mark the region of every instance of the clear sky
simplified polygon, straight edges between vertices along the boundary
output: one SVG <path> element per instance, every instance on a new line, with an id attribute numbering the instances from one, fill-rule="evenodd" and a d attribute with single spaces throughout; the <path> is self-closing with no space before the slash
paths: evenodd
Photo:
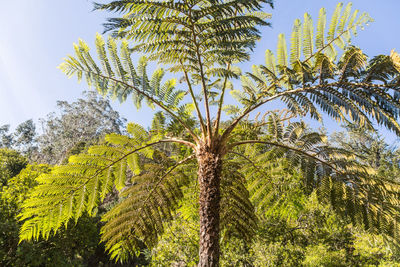
<path id="1" fill-rule="evenodd" d="M 63 100 L 72 101 L 81 96 L 81 92 L 86 89 L 85 83 L 78 84 L 75 79 L 68 79 L 56 67 L 62 62 L 62 58 L 73 52 L 72 43 L 81 38 L 86 41 L 93 47 L 95 33 L 103 30 L 102 24 L 110 14 L 97 11 L 92 13 L 92 1 L 82 0 L 20 0 L 18 1 L 3 1 L 0 13 L 0 125 L 9 124 L 13 127 L 28 119 L 38 119 L 55 110 L 57 100 Z M 372 56 L 379 54 L 389 54 L 391 49 L 396 48 L 400 53 L 400 0 L 353 0 L 353 8 L 368 12 L 375 21 L 353 40 L 353 44 L 361 47 L 367 55 Z M 282 32 L 289 36 L 294 18 L 303 18 L 303 14 L 307 12 L 317 21 L 319 7 L 327 7 L 328 20 L 338 1 L 326 0 L 275 0 L 275 9 L 267 9 L 272 15 L 272 28 L 263 28 L 263 37 L 256 50 L 250 63 L 246 64 L 244 70 L 250 69 L 251 64 L 259 64 L 264 62 L 264 51 L 268 49 L 275 50 L 278 33 Z M 131 103 L 120 104 L 115 102 L 113 106 L 125 117 L 129 120 L 148 125 L 151 118 L 149 110 L 145 109 L 138 113 Z M 328 122 L 327 126 L 333 126 L 332 122 Z"/>

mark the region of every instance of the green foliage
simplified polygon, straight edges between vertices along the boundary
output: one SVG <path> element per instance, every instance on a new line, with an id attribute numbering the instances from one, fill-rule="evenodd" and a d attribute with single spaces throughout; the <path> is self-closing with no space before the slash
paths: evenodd
<path id="1" fill-rule="evenodd" d="M 121 194 L 123 201 L 118 204 L 101 219 L 106 222 L 102 229 L 102 241 L 106 241 L 106 247 L 110 252 L 112 258 L 116 257 L 123 260 L 131 254 L 141 252 L 139 250 L 143 243 L 149 248 L 153 247 L 157 243 L 159 235 L 163 233 L 164 229 L 163 221 L 172 219 L 172 211 L 177 208 L 178 200 L 182 198 L 181 187 L 189 182 L 188 177 L 177 165 L 175 162 L 161 154 L 154 156 L 154 162 L 143 165 L 146 171 L 134 177 L 132 180 L 133 185 L 128 188 Z"/>
<path id="2" fill-rule="evenodd" d="M 343 260 L 345 257 L 345 252 L 344 250 L 334 251 L 329 251 L 329 249 L 325 246 L 320 244 L 320 245 L 308 247 L 306 253 L 304 263 L 305 266 L 311 266 L 309 267 L 316 266 L 324 266 L 328 267 L 335 266 L 337 267 L 342 266 L 347 266 L 347 265 Z"/>
<path id="3" fill-rule="evenodd" d="M 175 111 L 185 118 L 191 115 L 187 113 L 188 106 L 178 106 L 186 92 L 175 89 L 176 80 L 172 79 L 162 84 L 161 81 L 165 72 L 161 69 L 155 71 L 150 80 L 147 74 L 147 60 L 144 56 L 140 60 L 136 69 L 131 59 L 131 51 L 129 50 L 127 41 L 122 41 L 120 49 L 121 59 L 118 53 L 117 42 L 109 36 L 106 49 L 106 44 L 102 36 L 98 34 L 96 37 L 96 47 L 100 62 L 103 68 L 104 75 L 101 70 L 93 60 L 89 52 L 89 48 L 86 43 L 80 40 L 78 44 L 74 44 L 76 58 L 70 55 L 59 67 L 64 73 L 70 77 L 76 74 L 79 80 L 85 75 L 88 84 L 95 87 L 101 95 L 105 95 L 109 94 L 114 98 L 118 98 L 121 102 L 126 100 L 127 96 L 131 94 L 134 102 L 139 109 L 143 98 L 146 97 L 147 102 L 152 108 L 154 104 L 160 105 L 166 109 Z"/>
<path id="4" fill-rule="evenodd" d="M 72 266 L 95 265 L 103 263 L 109 263 L 103 247 L 98 245 L 99 241 L 97 219 L 89 218 L 87 215 L 80 219 L 79 223 L 67 230 L 61 229 L 57 236 L 53 237 L 46 241 L 44 240 L 34 243 L 23 242 L 18 245 L 19 237 L 18 237 L 20 225 L 17 218 L 22 204 L 27 197 L 30 190 L 37 184 L 36 179 L 40 174 L 49 172 L 50 168 L 46 165 L 29 165 L 17 175 L 10 179 L 7 186 L 3 187 L 0 192 L 0 266 Z"/>
<path id="5" fill-rule="evenodd" d="M 160 237 L 159 241 L 155 247 L 150 251 L 148 256 L 152 266 L 166 265 L 170 266 L 182 264 L 186 266 L 195 266 L 198 261 L 199 238 L 198 235 L 199 230 L 198 217 L 198 194 L 196 186 L 193 184 L 184 189 L 184 198 L 180 201 L 180 206 L 177 210 L 173 220 L 166 223 L 165 232 Z"/>
<path id="6" fill-rule="evenodd" d="M 3 148 L 1 148 L 0 151 L 0 189 L 8 184 L 9 179 L 10 179 L 19 173 L 27 164 L 27 159 L 18 152 L 14 150 Z"/>
<path id="7" fill-rule="evenodd" d="M 180 163 L 170 158 L 166 158 L 163 152 L 157 152 L 150 146 L 163 142 L 158 135 L 151 135 L 139 125 L 130 123 L 126 130 L 132 137 L 115 134 L 106 135 L 105 143 L 89 147 L 87 152 L 71 157 L 67 165 L 55 167 L 51 173 L 41 176 L 36 180 L 40 183 L 30 194 L 28 200 L 24 202 L 20 220 L 24 221 L 20 234 L 21 240 L 37 240 L 42 237 L 46 239 L 55 234 L 62 225 L 67 226 L 71 219 L 77 221 L 86 212 L 93 217 L 97 213 L 99 205 L 115 187 L 121 194 L 122 198 L 121 202 L 111 209 L 103 218 L 106 223 L 103 228 L 103 241 L 106 241 L 106 248 L 114 255 L 126 259 L 126 250 L 132 254 L 144 244 L 151 247 L 157 239 L 157 235 L 163 231 L 161 218 L 168 216 L 175 207 L 174 203 L 181 197 L 180 188 L 183 184 L 187 183 L 186 174 L 179 170 Z M 136 225 L 135 239 L 130 235 L 133 225 Z M 150 192 L 146 190 L 152 188 Z"/>
<path id="8" fill-rule="evenodd" d="M 272 188 L 274 192 L 287 195 L 300 191 L 303 205 L 297 209 L 297 213 L 293 215 L 281 212 L 282 208 L 279 204 L 269 208 L 269 212 L 260 216 L 259 222 L 256 233 L 251 240 L 246 241 L 241 238 L 233 236 L 226 242 L 221 242 L 221 266 L 363 266 L 369 264 L 387 266 L 383 264 L 396 265 L 396 259 L 393 254 L 395 247 L 386 241 L 383 236 L 370 234 L 358 229 L 336 215 L 333 208 L 329 205 L 321 205 L 315 193 L 310 196 L 304 194 L 303 186 L 299 177 L 289 178 L 281 184 L 286 186 Z M 195 266 L 197 261 L 198 235 L 197 195 L 192 193 L 193 188 L 187 191 L 183 200 L 181 208 L 176 211 L 180 216 L 175 217 L 172 223 L 168 223 L 167 229 L 160 239 L 157 245 L 149 254 L 152 266 L 165 265 L 176 265 Z M 286 200 L 287 206 L 296 205 L 297 199 Z"/>

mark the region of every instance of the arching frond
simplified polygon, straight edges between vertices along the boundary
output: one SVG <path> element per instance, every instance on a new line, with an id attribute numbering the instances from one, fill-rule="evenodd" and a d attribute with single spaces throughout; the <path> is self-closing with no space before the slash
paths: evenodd
<path id="1" fill-rule="evenodd" d="M 284 203 L 293 203 L 294 192 L 283 189 L 276 195 L 276 188 L 279 184 L 288 185 L 291 181 L 283 182 L 284 179 L 295 180 L 300 179 L 307 193 L 317 190 L 319 200 L 329 202 L 338 213 L 349 218 L 356 224 L 364 226 L 369 231 L 383 233 L 393 236 L 397 235 L 399 231 L 398 227 L 399 213 L 398 199 L 400 191 L 400 185 L 392 181 L 388 181 L 381 177 L 377 177 L 375 172 L 369 167 L 361 165 L 352 154 L 344 149 L 331 147 L 326 144 L 326 138 L 318 133 L 308 131 L 304 124 L 299 122 L 290 123 L 285 128 L 280 120 L 270 120 L 281 127 L 269 127 L 267 135 L 258 136 L 258 140 L 239 142 L 231 146 L 241 145 L 234 154 L 245 159 L 241 161 L 243 171 L 249 182 L 248 186 L 253 203 L 257 203 L 257 207 L 265 212 L 281 210 L 276 208 L 282 205 L 282 211 L 292 210 Z M 284 129 L 282 134 L 277 134 L 276 129 Z M 286 213 L 280 215 L 290 219 Z M 290 196 L 284 194 L 284 192 L 290 192 Z M 297 204 L 301 205 L 301 200 L 297 200 Z M 294 177 L 288 178 L 290 173 Z"/>
<path id="2" fill-rule="evenodd" d="M 245 178 L 240 171 L 242 165 L 228 159 L 224 165 L 221 181 L 221 190 L 222 194 L 221 201 L 221 221 L 220 223 L 222 231 L 222 242 L 227 241 L 234 236 L 244 240 L 249 241 L 254 235 L 257 228 L 257 216 L 256 218 L 254 207 L 249 198 L 249 193 L 246 187 L 246 182 Z"/>
<path id="3" fill-rule="evenodd" d="M 400 74 L 395 65 L 395 57 L 383 56 L 368 61 L 366 56 L 359 48 L 350 45 L 350 35 L 355 33 L 355 29 L 362 27 L 372 21 L 366 13 L 359 15 L 357 11 L 351 13 L 351 4 L 347 5 L 341 14 L 342 4 L 339 4 L 332 17 L 326 39 L 324 39 L 325 22 L 325 10 L 320 10 L 320 16 L 318 21 L 315 42 L 316 51 L 313 51 L 313 46 L 310 38 L 313 34 L 311 18 L 306 13 L 303 30 L 303 54 L 291 68 L 285 66 L 283 48 L 284 41 L 281 34 L 278 39 L 279 48 L 277 54 L 280 59 L 275 67 L 282 71 L 271 79 L 272 68 L 271 64 L 272 52 L 267 52 L 266 56 L 267 66 L 260 66 L 267 80 L 262 87 L 276 90 L 274 94 L 267 90 L 265 94 L 245 105 L 242 112 L 224 132 L 226 138 L 237 123 L 252 111 L 275 99 L 281 99 L 292 112 L 296 112 L 301 115 L 310 114 L 312 118 L 320 119 L 319 110 L 336 120 L 341 121 L 349 119 L 361 127 L 371 128 L 373 121 L 400 135 L 400 128 L 397 120 L 400 115 L 398 99 L 400 88 Z M 336 52 L 334 44 L 340 49 L 344 49 L 341 58 L 336 61 Z M 296 21 L 293 36 L 298 36 L 298 21 Z M 297 47 L 297 37 L 291 40 L 294 42 L 293 47 Z M 253 80 L 255 75 L 249 75 Z"/>
<path id="4" fill-rule="evenodd" d="M 133 102 L 139 109 L 144 98 L 150 107 L 157 106 L 173 117 L 178 123 L 182 124 L 195 139 L 195 135 L 192 130 L 188 125 L 191 117 L 191 112 L 181 112 L 189 110 L 183 108 L 182 100 L 186 92 L 175 89 L 176 80 L 171 79 L 162 84 L 164 73 L 162 69 L 156 70 L 150 79 L 147 74 L 147 60 L 144 56 L 140 59 L 137 68 L 135 68 L 131 58 L 131 54 L 126 41 L 122 41 L 120 50 L 118 52 L 117 43 L 113 38 L 109 37 L 106 49 L 106 44 L 102 36 L 98 34 L 96 37 L 96 49 L 102 69 L 97 65 L 90 54 L 88 45 L 80 39 L 79 44 L 75 44 L 75 56 L 69 56 L 59 67 L 67 76 L 71 77 L 76 75 L 80 81 L 84 75 L 89 86 L 94 86 L 101 95 L 110 95 L 115 98 L 118 98 L 121 102 L 126 100 L 128 95 L 132 95 Z"/>
<path id="5" fill-rule="evenodd" d="M 138 124 L 129 124 L 127 131 L 130 133 L 131 137 L 115 134 L 110 134 L 106 136 L 104 144 L 91 146 L 86 153 L 70 157 L 68 165 L 55 167 L 51 173 L 43 175 L 38 178 L 39 185 L 32 192 L 29 198 L 24 204 L 20 219 L 23 223 L 20 234 L 20 240 L 36 240 L 40 237 L 48 238 L 50 234 L 55 234 L 58 228 L 65 225 L 72 219 L 78 220 L 85 211 L 90 215 L 95 214 L 97 206 L 101 203 L 114 186 L 120 192 L 129 182 L 129 175 L 141 173 L 141 162 L 140 158 L 153 160 L 154 145 L 166 142 L 173 142 L 169 140 L 161 140 L 159 136 L 152 136 Z"/>
<path id="6" fill-rule="evenodd" d="M 269 0 L 252 0 L 250 1 L 210 1 L 192 2 L 170 1 L 166 2 L 142 1 L 116 1 L 106 4 L 98 4 L 95 8 L 110 11 L 123 13 L 123 18 L 110 19 L 106 25 L 106 31 L 112 31 L 116 35 L 134 39 L 138 44 L 135 49 L 151 54 L 151 57 L 162 62 L 172 64 L 193 62 L 200 63 L 197 55 L 204 55 L 210 52 L 209 56 L 202 59 L 205 66 L 219 62 L 225 63 L 233 59 L 241 61 L 248 58 L 248 49 L 254 47 L 256 41 L 260 36 L 257 27 L 269 24 L 264 20 L 269 16 L 261 11 L 264 4 L 273 4 Z M 164 50 L 179 51 L 179 53 L 165 55 Z"/>
<path id="7" fill-rule="evenodd" d="M 140 252 L 143 243 L 147 248 L 151 248 L 158 242 L 158 236 L 163 233 L 165 222 L 174 218 L 172 213 L 178 206 L 179 201 L 183 196 L 181 189 L 191 181 L 190 177 L 181 166 L 194 157 L 189 157 L 178 162 L 175 162 L 158 152 L 153 162 L 144 165 L 145 170 L 139 175 L 132 178 L 132 184 L 125 190 L 121 194 L 123 200 L 103 216 L 102 220 L 106 222 L 101 231 L 102 235 L 102 241 L 106 243 L 106 248 L 109 252 L 112 258 L 123 260 L 128 256 Z"/>

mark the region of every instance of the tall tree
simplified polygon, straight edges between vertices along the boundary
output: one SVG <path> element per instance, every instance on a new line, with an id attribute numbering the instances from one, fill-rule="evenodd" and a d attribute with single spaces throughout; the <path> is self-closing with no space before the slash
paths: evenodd
<path id="1" fill-rule="evenodd" d="M 130 137 L 113 134 L 107 136 L 105 145 L 91 147 L 87 153 L 71 158 L 68 165 L 58 167 L 49 175 L 41 177 L 39 185 L 25 204 L 21 219 L 25 221 L 21 231 L 21 240 L 37 239 L 40 235 L 47 237 L 72 218 L 78 219 L 86 210 L 90 215 L 115 185 L 125 199 L 104 216 L 103 239 L 112 256 L 122 259 L 145 245 L 151 247 L 156 243 L 158 234 L 163 231 L 163 223 L 177 207 L 177 200 L 182 197 L 181 189 L 191 177 L 190 167 L 196 167 L 199 189 L 199 213 L 200 227 L 199 266 L 219 266 L 219 245 L 221 228 L 231 226 L 242 234 L 253 225 L 252 206 L 242 176 L 238 172 L 240 165 L 234 163 L 229 156 L 233 152 L 240 154 L 240 147 L 251 147 L 258 144 L 266 151 L 272 150 L 271 155 L 283 153 L 314 167 L 309 177 L 317 177 L 351 190 L 370 216 L 378 214 L 392 232 L 398 232 L 396 224 L 390 224 L 396 210 L 395 205 L 380 206 L 381 202 L 363 198 L 368 190 L 379 185 L 369 171 L 335 149 L 323 147 L 310 153 L 306 150 L 319 138 L 298 144 L 293 143 L 291 131 L 281 137 L 280 133 L 270 140 L 260 139 L 257 134 L 237 135 L 237 129 L 252 112 L 262 107 L 268 107 L 273 100 L 281 99 L 294 114 L 307 115 L 320 120 L 320 110 L 338 121 L 349 119 L 361 127 L 371 127 L 373 120 L 398 134 L 400 130 L 397 120 L 400 112 L 399 95 L 399 75 L 391 56 L 381 55 L 368 61 L 361 49 L 350 45 L 350 39 L 357 29 L 372 21 L 366 13 L 351 12 L 351 5 L 338 4 L 327 28 L 326 11 L 321 9 L 315 32 L 311 17 L 306 13 L 303 22 L 296 20 L 292 32 L 290 54 L 287 50 L 285 36 L 279 35 L 276 57 L 269 49 L 266 53 L 266 65 L 252 67 L 252 72 L 242 76 L 236 64 L 248 60 L 251 50 L 260 36 L 259 27 L 269 25 L 265 20 L 268 16 L 263 10 L 266 4 L 273 4 L 268 0 L 234 0 L 132 1 L 126 0 L 100 4 L 96 8 L 123 13 L 121 18 L 110 19 L 106 27 L 122 38 L 120 50 L 116 40 L 110 37 L 106 43 L 99 34 L 96 38 L 96 48 L 101 67 L 93 60 L 85 41 L 74 45 L 76 55 L 68 57 L 60 67 L 68 76 L 83 77 L 103 95 L 110 95 L 124 101 L 130 94 L 138 108 L 144 99 L 149 106 L 158 108 L 162 114 L 155 125 L 161 125 L 160 118 L 166 117 L 165 127 L 150 131 L 134 124 L 127 125 Z M 172 74 L 182 78 L 181 89 L 177 89 L 176 78 L 162 83 L 165 71 L 159 68 L 149 79 L 146 70 L 147 60 L 142 57 L 136 69 L 131 59 L 132 51 L 146 54 L 149 59 L 165 65 Z M 240 103 L 235 106 L 224 105 L 225 94 L 228 89 Z M 241 89 L 232 90 L 232 80 L 240 76 L 242 83 Z M 397 186 L 379 190 L 383 194 L 397 194 Z M 228 110 L 232 116 L 230 121 L 222 122 L 222 110 Z M 264 158 L 265 163 L 273 163 L 274 156 Z M 233 216 L 245 211 L 248 216 Z M 339 57 L 338 48 L 344 51 Z"/>
<path id="2" fill-rule="evenodd" d="M 7 185 L 9 180 L 19 173 L 20 171 L 26 167 L 27 163 L 27 159 L 19 153 L 16 151 L 10 149 L 2 148 L 0 150 L 0 188 Z"/>
<path id="3" fill-rule="evenodd" d="M 0 127 L 0 148 L 10 148 L 18 150 L 26 154 L 34 150 L 34 139 L 36 135 L 36 128 L 34 124 L 32 118 L 18 125 L 13 133 L 9 133 L 10 129 L 10 125 L 4 125 Z"/>
<path id="4" fill-rule="evenodd" d="M 13 147 L 28 156 L 35 152 L 37 148 L 35 142 L 35 138 L 37 134 L 36 131 L 36 127 L 32 119 L 31 119 L 22 123 L 17 126 L 13 135 L 14 143 Z"/>
<path id="5" fill-rule="evenodd" d="M 8 125 L 2 125 L 0 128 L 0 147 L 3 148 L 10 148 L 12 144 L 13 139 L 11 134 L 9 134 L 9 130 L 10 126 Z"/>
<path id="6" fill-rule="evenodd" d="M 63 162 L 68 155 L 72 155 L 68 152 L 75 147 L 79 143 L 83 144 L 88 143 L 95 143 L 107 133 L 120 133 L 121 129 L 124 124 L 124 119 L 120 118 L 119 113 L 112 108 L 108 100 L 100 97 L 94 92 L 85 92 L 83 97 L 74 102 L 70 103 L 66 101 L 58 101 L 57 106 L 60 114 L 54 113 L 48 114 L 47 118 L 40 120 L 42 125 L 42 134 L 37 137 L 38 153 L 35 153 L 32 157 L 34 161 L 51 164 L 59 164 Z"/>

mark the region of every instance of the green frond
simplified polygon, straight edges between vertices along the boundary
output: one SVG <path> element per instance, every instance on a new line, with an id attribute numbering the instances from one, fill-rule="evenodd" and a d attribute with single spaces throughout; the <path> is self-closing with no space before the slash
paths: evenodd
<path id="1" fill-rule="evenodd" d="M 133 180 L 133 184 L 123 192 L 124 199 L 107 213 L 102 219 L 105 223 L 101 230 L 102 236 L 102 241 L 106 243 L 106 248 L 109 252 L 112 258 L 123 261 L 124 251 L 134 255 L 140 249 L 142 242 L 150 249 L 157 243 L 158 237 L 163 233 L 165 220 L 171 220 L 175 209 L 178 208 L 179 200 L 184 197 L 181 188 L 190 182 L 190 178 L 181 167 L 181 163 L 173 162 L 160 154 L 154 163 L 145 164 L 144 168 L 146 171 L 141 174 L 136 176 Z"/>
<path id="2" fill-rule="evenodd" d="M 337 28 L 337 32 L 342 33 L 344 31 L 345 27 L 345 26 L 349 21 L 349 20 L 351 13 L 352 3 L 348 3 L 346 6 L 344 11 L 340 19 L 340 21 Z"/>
<path id="3" fill-rule="evenodd" d="M 339 23 L 341 11 L 343 6 L 343 3 L 338 3 L 332 15 L 331 21 L 327 35 L 327 42 L 332 42 L 335 38 L 336 31 L 338 23 Z"/>
<path id="4" fill-rule="evenodd" d="M 268 72 L 274 75 L 275 78 L 277 74 L 276 68 L 276 64 L 277 66 L 276 60 L 271 50 L 266 50 L 265 55 L 265 65 Z"/>
<path id="5" fill-rule="evenodd" d="M 310 15 L 306 13 L 305 15 L 304 13 L 303 32 L 303 54 L 305 58 L 309 58 L 313 55 L 314 51 L 314 32 L 313 23 Z"/>
<path id="6" fill-rule="evenodd" d="M 87 153 L 72 156 L 67 165 L 57 166 L 50 173 L 40 176 L 37 180 L 39 184 L 30 194 L 29 198 L 23 203 L 20 219 L 23 223 L 20 236 L 20 240 L 36 240 L 40 237 L 47 238 L 63 225 L 67 225 L 71 219 L 77 220 L 86 212 L 92 216 L 96 208 L 104 199 L 114 186 L 120 191 L 127 185 L 127 166 L 131 167 L 133 173 L 138 174 L 139 154 L 143 157 L 151 158 L 154 152 L 147 143 L 150 141 L 150 135 L 137 125 L 130 124 L 128 131 L 134 136 L 132 138 L 115 134 L 106 135 L 106 145 L 96 145 L 89 148 Z"/>
<path id="7" fill-rule="evenodd" d="M 288 65 L 287 62 L 287 51 L 286 42 L 284 34 L 279 34 L 278 38 L 277 57 L 278 65 L 282 67 L 286 67 Z"/>
<path id="8" fill-rule="evenodd" d="M 272 2 L 264 0 L 239 1 L 235 0 L 226 2 L 203 1 L 190 4 L 177 1 L 160 2 L 148 1 L 128 2 L 116 1 L 106 4 L 99 4 L 96 8 L 116 12 L 122 12 L 122 18 L 111 18 L 105 26 L 107 31 L 112 31 L 116 35 L 134 40 L 137 45 L 135 49 L 148 53 L 150 58 L 163 63 L 174 65 L 186 64 L 190 62 L 198 66 L 203 65 L 207 67 L 213 67 L 214 63 L 224 64 L 233 60 L 248 60 L 249 50 L 255 47 L 255 43 L 260 37 L 259 27 L 269 25 L 265 20 L 271 16 L 262 11 L 263 5 Z M 202 58 L 203 64 L 199 62 L 199 54 Z M 196 40 L 194 45 L 193 40 Z"/>
<path id="9" fill-rule="evenodd" d="M 324 35 L 325 37 L 326 18 L 326 10 L 323 8 L 321 8 L 319 12 L 319 16 L 317 24 L 317 30 L 316 34 L 315 45 L 316 49 L 320 50 L 321 48 L 322 50 L 325 45 L 325 40 Z"/>
<path id="10" fill-rule="evenodd" d="M 248 96 L 251 101 L 246 101 L 241 97 L 241 102 L 248 110 L 252 110 L 261 105 L 279 97 L 293 113 L 301 115 L 309 114 L 312 118 L 320 119 L 319 111 L 323 111 L 332 118 L 338 121 L 349 119 L 361 127 L 372 127 L 372 120 L 390 130 L 400 134 L 400 129 L 397 120 L 400 116 L 400 110 L 397 101 L 400 97 L 398 85 L 400 77 L 399 72 L 394 61 L 387 56 L 380 56 L 368 62 L 366 57 L 360 49 L 350 45 L 350 38 L 356 28 L 360 28 L 373 20 L 366 14 L 358 15 L 357 11 L 351 13 L 351 4 L 347 5 L 342 13 L 342 4 L 339 4 L 334 12 L 325 42 L 324 33 L 326 21 L 324 8 L 320 10 L 315 41 L 316 50 L 313 49 L 313 30 L 312 21 L 309 15 L 305 14 L 302 33 L 298 30 L 300 22 L 296 20 L 291 40 L 291 66 L 287 67 L 284 35 L 280 34 L 278 40 L 278 47 L 277 51 L 278 63 L 274 66 L 273 55 L 271 51 L 266 52 L 266 65 L 255 69 L 262 72 L 264 79 L 254 71 L 246 76 L 257 83 L 257 88 L 265 88 L 269 89 L 258 93 L 258 97 L 254 100 Z M 299 33 L 303 42 L 303 48 L 302 55 L 298 58 L 298 46 Z M 336 46 L 344 51 L 341 58 L 336 61 Z M 279 67 L 279 73 L 276 72 L 274 67 Z M 252 84 L 248 80 L 245 84 Z"/>
<path id="11" fill-rule="evenodd" d="M 301 21 L 297 18 L 294 23 L 291 38 L 290 60 L 290 62 L 293 67 L 293 64 L 299 60 L 301 55 L 301 35 L 302 37 L 301 30 Z M 307 31 L 306 24 L 304 24 L 304 28 L 303 31 Z M 302 46 L 306 45 L 304 42 Z"/>
<path id="12" fill-rule="evenodd" d="M 274 134 L 274 128 L 269 129 L 267 133 L 260 132 L 259 136 L 255 138 L 255 143 L 250 142 L 246 145 L 237 147 L 230 155 L 234 155 L 233 159 L 241 164 L 241 171 L 247 179 L 247 187 L 252 201 L 260 214 L 277 216 L 290 221 L 305 203 L 305 201 L 301 183 L 309 194 L 316 190 L 319 200 L 331 204 L 338 214 L 350 218 L 354 224 L 364 226 L 368 231 L 383 233 L 392 236 L 399 230 L 392 223 L 397 220 L 400 186 L 396 183 L 377 177 L 374 170 L 357 162 L 352 153 L 344 149 L 327 146 L 325 136 L 315 132 L 309 132 L 301 122 L 288 123 L 280 135 Z M 278 118 L 278 125 L 282 125 L 278 117 L 271 115 L 270 120 Z M 291 182 L 297 185 L 291 186 Z"/>
<path id="13" fill-rule="evenodd" d="M 254 234 L 257 228 L 257 219 L 254 207 L 249 198 L 250 196 L 245 184 L 246 184 L 244 176 L 240 172 L 241 165 L 234 162 L 227 161 L 223 168 L 221 183 L 221 190 L 222 194 L 221 199 L 221 221 L 220 223 L 223 234 L 222 239 L 223 242 L 234 236 L 249 241 Z"/>

